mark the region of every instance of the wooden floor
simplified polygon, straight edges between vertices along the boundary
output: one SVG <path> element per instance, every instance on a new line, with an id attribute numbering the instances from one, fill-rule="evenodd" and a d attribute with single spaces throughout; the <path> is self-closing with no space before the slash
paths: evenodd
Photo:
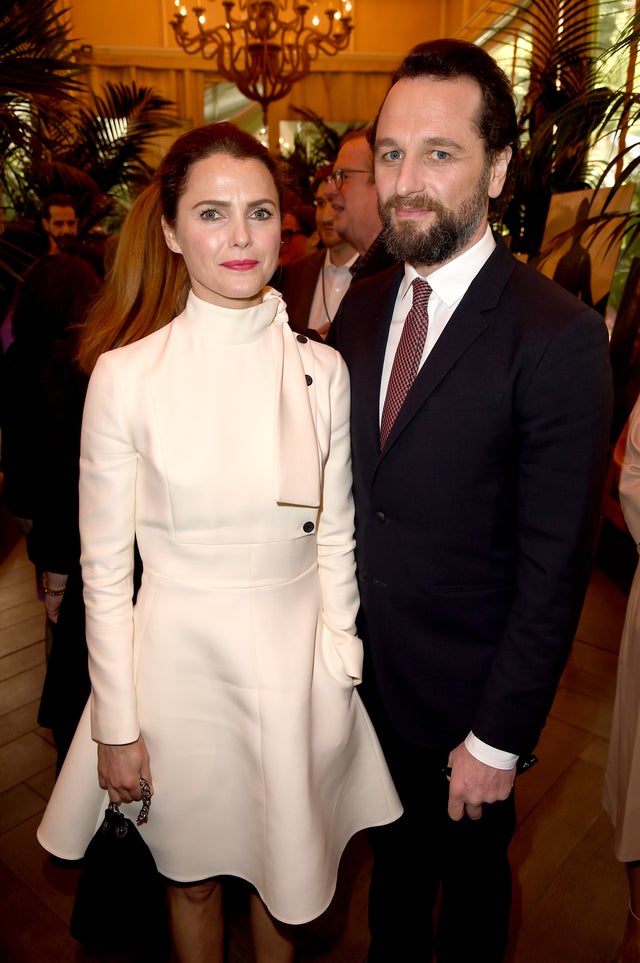
<path id="1" fill-rule="evenodd" d="M 626 914 L 627 899 L 624 872 L 612 855 L 612 830 L 600 802 L 614 690 L 617 652 L 626 601 L 625 593 L 596 568 L 572 653 L 538 751 L 540 764 L 517 780 L 519 824 L 511 849 L 514 872 L 514 910 L 508 963 L 610 963 L 615 957 Z M 61 963 L 90 960 L 67 933 L 77 871 L 55 867 L 35 841 L 35 830 L 53 782 L 55 755 L 49 732 L 37 727 L 36 714 L 44 673 L 44 614 L 22 540 L 5 513 L 0 512 L 0 960 L 4 963 Z M 370 858 L 365 841 L 357 836 L 348 849 L 337 897 L 326 917 L 308 931 L 301 959 L 323 963 L 362 963 L 367 946 L 366 903 Z M 242 891 L 232 892 L 229 909 L 231 924 L 229 960 L 235 963 L 252 963 Z"/>

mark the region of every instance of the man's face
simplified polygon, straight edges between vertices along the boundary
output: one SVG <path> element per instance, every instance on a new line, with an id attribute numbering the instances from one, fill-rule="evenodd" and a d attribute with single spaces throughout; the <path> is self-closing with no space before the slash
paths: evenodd
<path id="1" fill-rule="evenodd" d="M 78 234 L 78 220 L 73 207 L 67 206 L 51 205 L 48 219 L 43 218 L 42 223 L 44 230 L 54 238 L 65 237 L 76 237 Z"/>
<path id="2" fill-rule="evenodd" d="M 335 230 L 335 219 L 343 213 L 343 206 L 339 194 L 332 181 L 322 181 L 315 194 L 316 218 L 316 227 L 322 243 L 325 248 L 331 248 L 342 242 L 344 238 Z"/>
<path id="3" fill-rule="evenodd" d="M 342 184 L 338 190 L 338 203 L 342 204 L 343 210 L 336 213 L 334 227 L 339 234 L 352 242 L 350 227 L 371 208 L 375 210 L 377 202 L 376 188 L 373 178 L 372 154 L 366 136 L 347 141 L 340 149 L 334 165 L 334 170 L 343 170 Z"/>
<path id="4" fill-rule="evenodd" d="M 491 161 L 475 122 L 481 106 L 481 91 L 475 80 L 465 77 L 448 80 L 424 77 L 401 80 L 391 89 L 381 110 L 376 136 L 375 157 L 376 184 L 387 247 L 398 260 L 406 260 L 417 268 L 442 264 L 469 248 L 481 238 L 487 227 L 488 197 L 498 197 L 504 184 L 510 153 L 509 147 Z"/>

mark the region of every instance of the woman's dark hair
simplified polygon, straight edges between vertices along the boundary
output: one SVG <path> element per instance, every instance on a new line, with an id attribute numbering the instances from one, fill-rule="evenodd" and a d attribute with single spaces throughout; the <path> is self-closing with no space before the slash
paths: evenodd
<path id="1" fill-rule="evenodd" d="M 280 200 L 282 195 L 283 181 L 278 164 L 265 147 L 251 135 L 230 123 L 222 122 L 199 127 L 186 132 L 176 140 L 161 163 L 157 173 L 159 183 L 163 215 L 168 224 L 175 225 L 179 200 L 184 192 L 191 169 L 194 164 L 214 154 L 221 153 L 242 160 L 256 160 L 263 164 L 273 178 Z"/>

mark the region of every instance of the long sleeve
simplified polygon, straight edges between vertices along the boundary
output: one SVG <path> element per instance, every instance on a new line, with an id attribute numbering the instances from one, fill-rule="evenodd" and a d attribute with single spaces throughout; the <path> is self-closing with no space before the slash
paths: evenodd
<path id="1" fill-rule="evenodd" d="M 503 638 L 497 651 L 473 727 L 473 733 L 489 744 L 514 753 L 526 751 L 536 744 L 572 643 L 590 574 L 600 511 L 606 464 L 611 413 L 611 383 L 605 327 L 595 314 L 577 313 L 573 324 L 568 324 L 550 341 L 519 398 L 519 442 L 516 486 L 518 531 L 518 552 L 515 593 Z"/>
<path id="2" fill-rule="evenodd" d="M 349 420 L 350 414 L 349 379 L 346 366 L 336 352 L 329 355 L 336 369 L 330 388 L 330 449 L 324 468 L 322 500 L 318 529 L 318 562 L 323 601 L 324 626 L 340 655 L 344 669 L 357 682 L 361 681 L 362 665 L 362 644 L 355 634 L 355 619 L 358 611 L 359 599 L 355 570 L 354 508 L 353 507 Z"/>
<path id="3" fill-rule="evenodd" d="M 80 476 L 80 526 L 89 665 L 92 687 L 92 735 L 96 741 L 112 744 L 122 744 L 134 741 L 139 736 L 133 668 L 133 612 L 134 516 L 136 479 L 138 456 L 130 433 L 122 390 L 118 382 L 112 356 L 108 354 L 100 358 L 90 381 L 84 411 L 81 441 Z"/>

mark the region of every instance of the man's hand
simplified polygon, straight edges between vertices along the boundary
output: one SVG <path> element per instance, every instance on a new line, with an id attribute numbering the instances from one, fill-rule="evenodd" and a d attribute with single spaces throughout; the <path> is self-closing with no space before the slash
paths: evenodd
<path id="1" fill-rule="evenodd" d="M 465 811 L 470 818 L 476 820 L 482 817 L 482 803 L 491 803 L 508 798 L 514 783 L 516 771 L 515 766 L 509 770 L 496 769 L 481 762 L 469 753 L 465 745 L 462 743 L 449 754 L 448 764 L 451 769 L 448 812 L 451 819 L 455 821 L 461 820 Z"/>

